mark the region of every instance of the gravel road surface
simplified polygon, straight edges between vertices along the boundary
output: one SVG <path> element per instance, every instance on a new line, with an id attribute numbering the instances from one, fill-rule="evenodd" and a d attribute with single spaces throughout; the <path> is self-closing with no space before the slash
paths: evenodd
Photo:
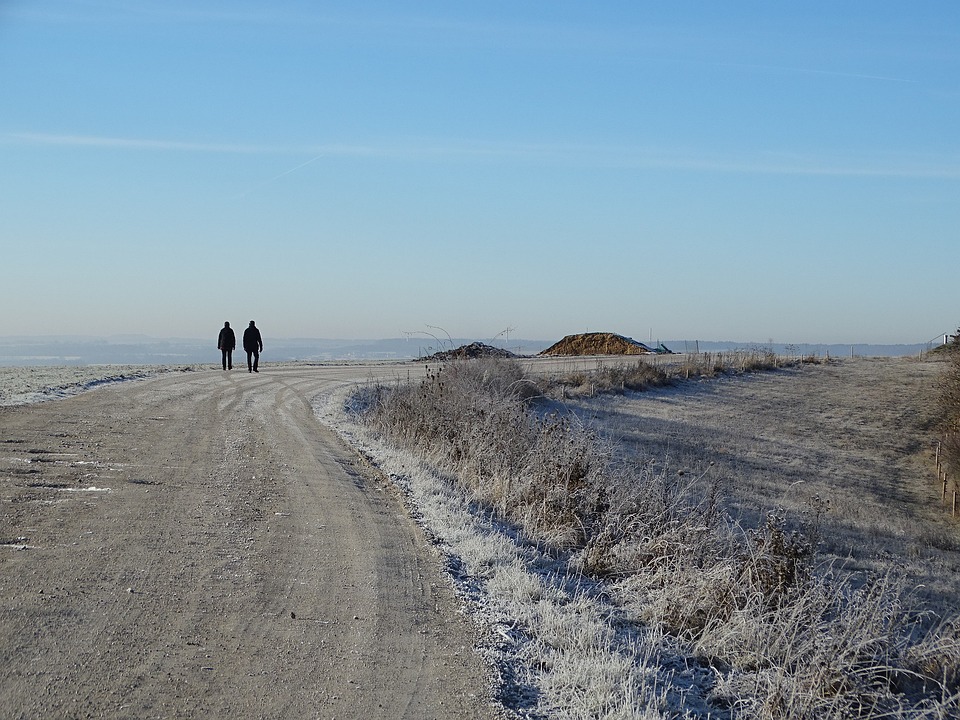
<path id="1" fill-rule="evenodd" d="M 260 374 L 203 370 L 114 385 L 58 401 L 0 409 L 0 718 L 495 718 L 489 671 L 474 651 L 475 630 L 440 570 L 438 559 L 391 491 L 314 418 L 311 398 L 345 380 L 377 373 L 377 367 L 267 367 Z"/>

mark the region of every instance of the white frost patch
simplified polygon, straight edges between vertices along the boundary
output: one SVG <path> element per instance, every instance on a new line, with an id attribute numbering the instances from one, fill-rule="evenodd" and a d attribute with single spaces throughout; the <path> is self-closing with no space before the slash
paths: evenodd
<path id="1" fill-rule="evenodd" d="M 123 365 L 115 366 L 107 365 L 93 366 L 58 366 L 0 367 L 0 406 L 9 406 L 29 404 L 70 397 L 105 385 L 142 379 L 165 372 L 190 370 L 191 366 L 167 366 L 153 365 L 141 366 Z"/>
<path id="2" fill-rule="evenodd" d="M 66 492 L 112 492 L 112 488 L 99 488 L 95 486 L 91 486 L 86 488 L 64 488 L 63 490 Z"/>

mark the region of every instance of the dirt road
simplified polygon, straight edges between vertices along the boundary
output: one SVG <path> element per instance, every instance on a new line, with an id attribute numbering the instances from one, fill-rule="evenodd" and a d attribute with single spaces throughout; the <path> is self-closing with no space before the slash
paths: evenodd
<path id="1" fill-rule="evenodd" d="M 316 421 L 309 402 L 317 393 L 365 369 L 268 368 L 259 374 L 205 370 L 108 387 L 60 401 L 0 410 L 0 718 L 493 718 L 487 671 L 473 650 L 473 630 L 439 571 L 438 561 L 393 494 L 354 461 L 356 457 Z"/>

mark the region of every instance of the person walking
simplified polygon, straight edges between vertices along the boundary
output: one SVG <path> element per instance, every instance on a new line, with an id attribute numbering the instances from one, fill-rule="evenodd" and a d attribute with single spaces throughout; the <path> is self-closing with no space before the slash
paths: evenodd
<path id="1" fill-rule="evenodd" d="M 258 367 L 259 355 L 263 348 L 262 338 L 259 330 L 252 319 L 243 334 L 243 347 L 247 354 L 248 372 L 258 372 Z"/>
<path id="2" fill-rule="evenodd" d="M 222 351 L 222 358 L 223 370 L 232 369 L 232 353 L 236 346 L 236 339 L 234 331 L 230 326 L 229 322 L 225 322 L 224 327 L 220 330 L 217 347 Z"/>

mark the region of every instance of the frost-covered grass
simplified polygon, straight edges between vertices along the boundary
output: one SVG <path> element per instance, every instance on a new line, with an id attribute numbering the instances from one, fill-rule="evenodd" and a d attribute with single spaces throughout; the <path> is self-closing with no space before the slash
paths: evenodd
<path id="1" fill-rule="evenodd" d="M 84 392 L 103 385 L 145 378 L 164 372 L 193 370 L 194 366 L 121 365 L 111 366 L 92 365 L 88 366 L 48 366 L 0 367 L 0 406 L 20 405 L 64 398 Z"/>
<path id="2" fill-rule="evenodd" d="M 346 418 L 331 404 L 330 419 L 405 489 L 415 512 L 451 558 L 451 571 L 500 639 L 491 650 L 502 672 L 505 701 L 521 715 L 581 718 L 607 717 L 820 718 L 861 717 L 956 717 L 960 644 L 953 624 L 929 628 L 895 578 L 881 577 L 855 587 L 840 573 L 814 571 L 815 523 L 804 531 L 790 530 L 784 518 L 769 514 L 759 528 L 740 528 L 722 513 L 718 486 L 711 493 L 689 492 L 693 482 L 654 463 L 628 462 L 555 403 L 530 401 L 539 392 L 514 362 L 452 363 L 416 383 L 371 384 L 352 393 Z"/>
<path id="3" fill-rule="evenodd" d="M 643 631 L 620 621 L 621 610 L 605 599 L 601 587 L 581 575 L 569 575 L 563 558 L 523 536 L 522 530 L 477 503 L 463 492 L 456 478 L 412 454 L 384 444 L 352 415 L 344 416 L 339 409 L 351 400 L 338 394 L 317 409 L 321 417 L 393 480 L 405 495 L 411 511 L 447 556 L 451 575 L 488 635 L 483 651 L 499 673 L 502 703 L 521 717 L 661 719 L 669 716 L 670 677 L 677 669 L 659 656 L 658 643 L 649 641 Z"/>
<path id="4" fill-rule="evenodd" d="M 561 399 L 631 391 L 639 391 L 666 386 L 680 380 L 702 379 L 725 375 L 757 372 L 813 363 L 817 364 L 826 361 L 815 357 L 783 357 L 763 348 L 712 353 L 704 353 L 679 356 L 642 356 L 636 359 L 617 363 L 599 362 L 596 368 L 557 373 L 539 380 L 538 386 L 543 395 Z"/>

